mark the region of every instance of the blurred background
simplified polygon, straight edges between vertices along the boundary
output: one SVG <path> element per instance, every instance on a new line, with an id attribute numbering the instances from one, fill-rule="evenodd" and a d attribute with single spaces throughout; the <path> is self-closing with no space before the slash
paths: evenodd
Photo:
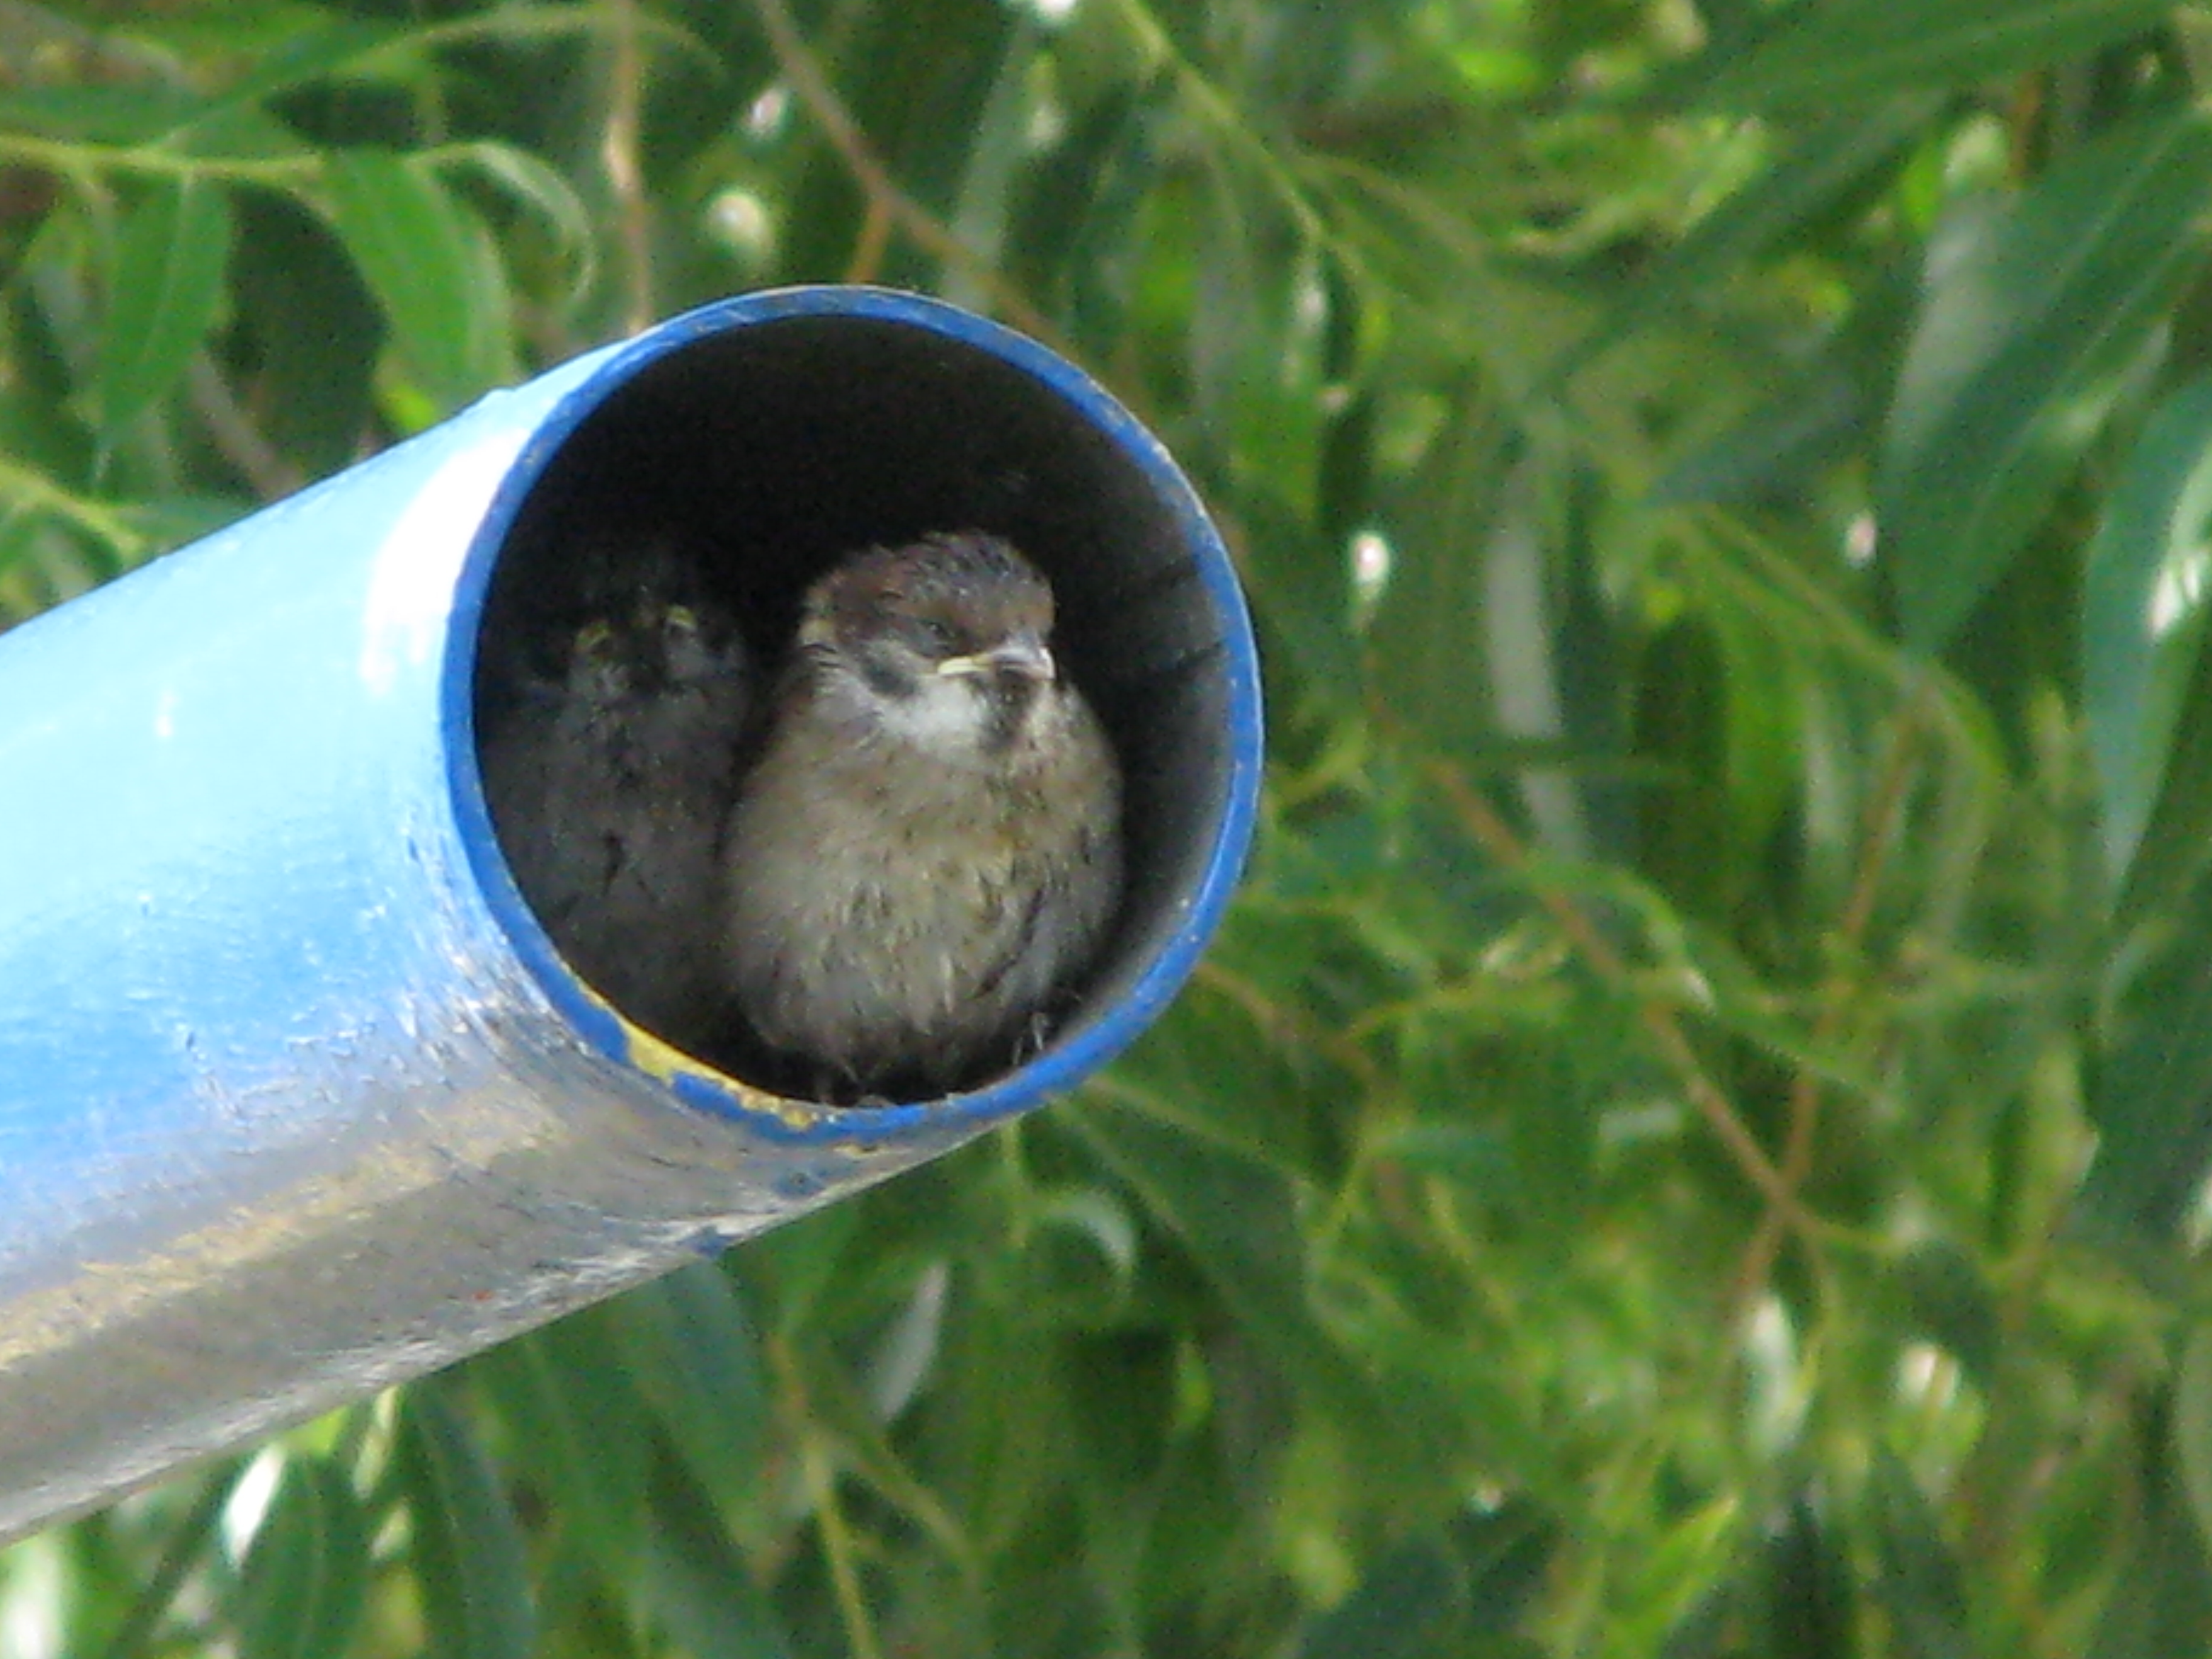
<path id="1" fill-rule="evenodd" d="M 2211 12 L 2140 0 L 0 0 L 0 625 L 20 621 L 575 352 L 718 295 L 788 281 L 878 281 L 942 294 L 1024 330 L 1085 365 L 1162 434 L 1219 515 L 1258 612 L 1273 721 L 1264 830 L 1240 903 L 1190 992 L 1136 1050 L 1075 1097 L 859 1200 L 0 1553 L 0 1650 L 11 1659 L 1006 1656 L 1006 1659 L 1424 1659 L 1429 1656 L 2175 1656 L 2212 1652 L 2212 669 L 2203 645 L 2212 574 Z"/>

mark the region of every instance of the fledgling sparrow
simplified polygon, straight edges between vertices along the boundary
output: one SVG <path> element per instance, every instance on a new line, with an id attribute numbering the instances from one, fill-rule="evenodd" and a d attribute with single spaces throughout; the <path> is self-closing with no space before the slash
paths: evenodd
<path id="1" fill-rule="evenodd" d="M 752 698 L 746 651 L 727 611 L 670 579 L 667 564 L 648 561 L 620 597 L 601 596 L 605 609 L 572 630 L 556 678 L 524 679 L 482 747 L 486 795 L 515 882 L 571 966 L 628 1017 L 678 1046 L 697 1050 L 718 1036 L 728 1006 L 720 939 L 718 842 L 735 787 L 739 744 Z"/>
<path id="2" fill-rule="evenodd" d="M 1120 903 L 1122 876 L 1120 768 L 1097 717 L 1050 651 L 1054 600 L 1046 578 L 1006 540 L 972 530 L 851 556 L 811 587 L 760 761 L 741 786 L 724 842 L 728 960 L 738 1010 L 765 1043 L 814 1067 L 817 1080 L 874 1096 L 890 1087 L 950 1087 L 1041 1041 L 1052 1004 L 1092 962 Z"/>

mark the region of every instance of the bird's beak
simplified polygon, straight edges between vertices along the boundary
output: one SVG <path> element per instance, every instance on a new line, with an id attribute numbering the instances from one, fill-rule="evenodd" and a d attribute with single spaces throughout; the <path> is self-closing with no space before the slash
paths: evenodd
<path id="1" fill-rule="evenodd" d="M 945 677 L 971 677 L 1008 672 L 1040 682 L 1053 680 L 1056 672 L 1054 660 L 1048 647 L 1040 637 L 1024 634 L 1006 640 L 988 652 L 949 659 L 939 664 L 935 672 Z"/>

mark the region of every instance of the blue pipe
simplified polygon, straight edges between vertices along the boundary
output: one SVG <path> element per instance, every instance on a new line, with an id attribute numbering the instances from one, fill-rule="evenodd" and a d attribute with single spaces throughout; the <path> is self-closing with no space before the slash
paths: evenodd
<path id="1" fill-rule="evenodd" d="M 709 306 L 485 399 L 437 428 L 0 637 L 0 1540 L 100 1501 L 200 1457 L 438 1365 L 942 1153 L 1077 1082 L 1130 1042 L 1175 996 L 1220 917 L 1251 836 L 1261 760 L 1261 710 L 1252 634 L 1229 559 L 1191 489 L 1153 437 L 1082 373 L 1036 344 L 951 306 L 878 289 L 820 288 L 763 293 Z M 842 550 L 969 525 L 1006 534 L 1044 567 L 1061 599 L 1061 635 L 1124 763 L 1131 879 L 1108 958 L 1046 1050 L 1008 1074 L 939 1098 L 840 1110 L 734 1074 L 635 1025 L 574 973 L 515 884 L 483 794 L 476 725 L 485 667 L 571 575 L 561 549 L 586 536 L 633 546 L 672 532 L 713 549 L 717 577 L 763 628 L 780 626 L 805 583 Z"/>

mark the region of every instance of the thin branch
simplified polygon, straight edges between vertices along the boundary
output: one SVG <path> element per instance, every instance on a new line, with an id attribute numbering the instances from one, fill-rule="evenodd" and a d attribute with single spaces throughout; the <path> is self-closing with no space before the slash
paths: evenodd
<path id="1" fill-rule="evenodd" d="M 188 1510 L 169 1528 L 166 1546 L 152 1574 L 100 1653 L 106 1659 L 115 1659 L 145 1651 L 185 1587 L 189 1577 L 215 1543 L 222 1512 L 237 1487 L 249 1460 L 239 1456 L 220 1465 L 204 1479 Z"/>
<path id="2" fill-rule="evenodd" d="M 1603 981 L 1633 999 L 1639 1023 L 1699 1115 L 1771 1207 L 1792 1226 L 1811 1237 L 1820 1231 L 1821 1224 L 1802 1208 L 1794 1188 L 1765 1154 L 1723 1092 L 1711 1080 L 1670 1004 L 1642 988 L 1625 959 L 1574 898 L 1548 884 L 1532 882 L 1534 893 L 1583 960 Z M 1532 859 L 1518 836 L 1478 791 L 1447 761 L 1431 759 L 1423 765 L 1471 836 L 1503 865 L 1524 877 Z"/>
<path id="3" fill-rule="evenodd" d="M 870 203 L 871 210 L 882 212 L 919 246 L 975 283 L 988 295 L 999 313 L 1024 331 L 1065 355 L 1073 356 L 1051 325 L 997 269 L 975 253 L 939 219 L 906 194 L 891 178 L 808 46 L 784 0 L 752 0 L 752 6 L 785 77 Z"/>
<path id="4" fill-rule="evenodd" d="M 299 490 L 306 481 L 300 469 L 276 449 L 246 415 L 228 381 L 204 350 L 196 356 L 188 370 L 187 388 L 191 404 L 211 441 L 263 501 L 274 501 Z"/>
<path id="5" fill-rule="evenodd" d="M 641 24 L 635 0 L 614 0 L 614 24 L 607 112 L 600 145 L 600 158 L 616 206 L 616 220 L 621 251 L 623 322 L 629 334 L 641 333 L 652 324 L 654 314 L 647 207 L 641 161 L 641 116 L 644 70 Z"/>
<path id="6" fill-rule="evenodd" d="M 1282 157 L 1281 147 L 1243 121 L 1232 99 L 1183 53 L 1144 0 L 1121 0 L 1117 9 L 1146 61 L 1167 67 L 1197 118 L 1233 146 L 1243 151 L 1255 172 L 1264 178 L 1284 210 L 1310 242 L 1341 252 L 1345 250 Z"/>
<path id="7" fill-rule="evenodd" d="M 311 182 L 319 176 L 325 162 L 319 154 L 251 158 L 197 155 L 151 145 L 129 145 L 56 140 L 16 131 L 0 133 L 0 161 L 12 161 L 79 178 L 107 170 L 184 179 L 208 179 L 264 185 L 277 188 Z"/>
<path id="8" fill-rule="evenodd" d="M 1209 957 L 1201 958 L 1193 971 L 1193 981 L 1232 1003 L 1276 1044 L 1303 1046 L 1345 1071 L 1370 1091 L 1381 1082 L 1373 1060 L 1358 1042 L 1325 1028 L 1293 1007 L 1273 998 L 1258 984 Z"/>
<path id="9" fill-rule="evenodd" d="M 810 1429 L 802 1431 L 802 1460 L 836 1601 L 855 1659 L 881 1659 L 881 1650 L 860 1583 L 854 1541 L 837 1500 L 836 1468 L 819 1434 Z"/>
<path id="10" fill-rule="evenodd" d="M 891 213 L 881 198 L 866 197 L 861 223 L 842 280 L 851 283 L 866 283 L 878 280 L 895 227 Z"/>
<path id="11" fill-rule="evenodd" d="M 1820 993 L 1820 1010 L 1811 1036 L 1811 1053 L 1825 1054 L 1839 1038 L 1849 1006 L 1852 968 L 1869 931 L 1910 786 L 1917 772 L 1920 702 L 1908 702 L 1895 726 L 1873 792 L 1864 805 L 1858 834 L 1856 866 L 1836 931 L 1843 949 Z M 1822 1102 L 1820 1079 L 1809 1066 L 1796 1070 L 1790 1097 L 1790 1118 L 1780 1174 L 1794 1199 L 1811 1173 Z M 1788 1217 L 1771 1202 L 1739 1266 L 1732 1302 L 1740 1315 L 1766 1281 L 1780 1249 Z"/>
<path id="12" fill-rule="evenodd" d="M 123 515 L 105 504 L 70 492 L 39 471 L 0 453 L 0 513 L 21 510 L 44 512 L 66 522 L 105 544 L 125 563 L 135 562 L 149 550 L 149 538 Z"/>
<path id="13" fill-rule="evenodd" d="M 796 1355 L 785 1340 L 772 1338 L 766 1346 L 773 1370 L 780 1376 L 799 1448 L 801 1465 L 836 1601 L 854 1659 L 882 1659 L 882 1650 L 859 1575 L 856 1543 L 838 1500 L 838 1472 L 823 1430 L 816 1422 Z"/>

